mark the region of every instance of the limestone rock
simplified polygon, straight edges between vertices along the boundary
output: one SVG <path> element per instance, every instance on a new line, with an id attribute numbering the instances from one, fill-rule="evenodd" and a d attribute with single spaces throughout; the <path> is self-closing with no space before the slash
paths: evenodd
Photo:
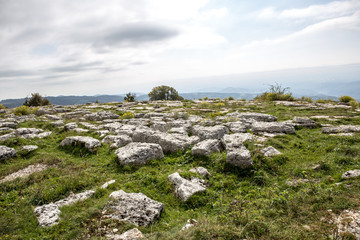
<path id="1" fill-rule="evenodd" d="M 100 111 L 102 112 L 92 113 L 84 115 L 84 118 L 90 121 L 98 121 L 106 119 L 118 119 L 119 117 L 120 116 L 111 112 L 105 111 Z"/>
<path id="2" fill-rule="evenodd" d="M 248 133 L 236 133 L 234 134 L 226 134 L 221 140 L 226 149 L 233 148 L 238 148 L 242 146 L 245 141 L 253 141 L 262 142 L 266 140 L 265 138 L 256 136 L 252 134 Z"/>
<path id="3" fill-rule="evenodd" d="M 282 153 L 278 151 L 278 150 L 271 146 L 270 146 L 268 147 L 267 147 L 261 150 L 261 152 L 265 155 L 263 156 L 270 157 L 282 154 Z"/>
<path id="4" fill-rule="evenodd" d="M 132 142 L 132 140 L 129 136 L 125 135 L 108 135 L 101 141 L 104 143 L 114 143 L 110 146 L 113 148 L 117 148 L 122 147 Z"/>
<path id="5" fill-rule="evenodd" d="M 357 170 L 350 170 L 342 174 L 342 177 L 343 179 L 356 178 L 360 176 L 360 170 L 356 169 Z"/>
<path id="6" fill-rule="evenodd" d="M 188 200 L 192 195 L 198 192 L 201 192 L 206 190 L 205 186 L 198 181 L 200 180 L 195 178 L 190 181 L 181 177 L 178 172 L 176 172 L 168 176 L 169 181 L 173 183 L 175 186 L 175 194 L 184 202 Z"/>
<path id="7" fill-rule="evenodd" d="M 360 125 L 339 125 L 341 126 L 331 127 L 323 127 L 322 129 L 322 133 L 347 133 L 356 132 L 360 132 Z"/>
<path id="8" fill-rule="evenodd" d="M 106 235 L 106 239 L 111 240 L 138 240 L 144 238 L 143 234 L 136 228 L 134 228 L 127 231 L 120 235 L 112 233 Z"/>
<path id="9" fill-rule="evenodd" d="M 243 146 L 239 146 L 241 147 L 233 148 L 235 147 L 229 148 L 228 147 L 227 152 L 226 163 L 227 163 L 234 166 L 242 168 L 248 168 L 252 166 L 254 164 L 253 163 L 250 152 Z"/>
<path id="10" fill-rule="evenodd" d="M 198 222 L 194 219 L 188 219 L 186 225 L 182 227 L 181 231 L 187 230 L 188 229 L 198 224 Z"/>
<path id="11" fill-rule="evenodd" d="M 12 148 L 5 146 L 0 145 L 0 161 L 3 161 L 9 158 L 17 156 L 16 155 L 16 151 Z"/>
<path id="12" fill-rule="evenodd" d="M 307 127 L 308 128 L 313 128 L 317 127 L 318 124 L 313 120 L 307 117 L 294 117 L 293 120 L 293 124 L 294 122 L 295 126 Z"/>
<path id="13" fill-rule="evenodd" d="M 293 126 L 285 123 L 277 122 L 254 122 L 251 128 L 253 132 L 257 133 L 261 132 L 272 133 L 277 133 L 294 134 L 295 132 L 295 130 Z"/>
<path id="14" fill-rule="evenodd" d="M 192 127 L 192 131 L 193 135 L 198 136 L 201 140 L 210 139 L 220 139 L 226 134 L 229 132 L 228 128 L 224 126 L 220 125 L 215 126 L 211 127 L 205 127 L 197 125 L 196 125 Z"/>
<path id="15" fill-rule="evenodd" d="M 21 151 L 30 152 L 34 151 L 39 148 L 37 147 L 39 146 L 33 145 L 26 145 L 22 147 L 21 150 Z"/>
<path id="16" fill-rule="evenodd" d="M 347 232 L 352 234 L 354 235 L 356 239 L 360 239 L 360 212 L 359 210 L 355 210 L 347 209 L 349 210 L 344 210 L 341 214 L 337 216 L 333 216 L 333 218 L 329 221 L 334 224 L 335 224 L 340 235 L 341 234 Z"/>
<path id="17" fill-rule="evenodd" d="M 216 139 L 207 139 L 196 144 L 191 150 L 193 155 L 196 155 L 207 156 L 214 152 L 219 152 L 223 150 L 222 144 L 221 144 L 220 140 Z"/>
<path id="18" fill-rule="evenodd" d="M 202 167 L 198 167 L 191 169 L 188 171 L 196 173 L 204 177 L 211 176 L 211 175 L 206 168 Z"/>
<path id="19" fill-rule="evenodd" d="M 60 144 L 60 146 L 65 146 L 78 145 L 82 145 L 89 150 L 93 152 L 94 148 L 101 146 L 101 145 L 100 141 L 91 137 L 77 136 L 72 136 L 64 139 Z"/>
<path id="20" fill-rule="evenodd" d="M 129 143 L 129 144 L 116 150 L 115 155 L 117 153 L 120 164 L 125 165 L 132 165 L 130 164 L 138 165 L 142 165 L 146 164 L 146 162 L 152 159 L 159 159 L 164 157 L 164 155 L 161 146 L 158 144 L 150 143 L 146 143 L 132 142 L 134 143 Z"/>
<path id="21" fill-rule="evenodd" d="M 1 183 L 12 181 L 16 179 L 17 178 L 24 178 L 34 173 L 38 172 L 43 171 L 48 168 L 47 167 L 47 166 L 43 164 L 34 164 L 36 165 L 31 165 L 25 168 L 11 174 L 7 176 L 0 180 L 0 184 Z"/>
<path id="22" fill-rule="evenodd" d="M 121 190 L 110 193 L 110 200 L 104 208 L 103 212 L 103 216 L 106 217 L 129 222 L 137 226 L 147 226 L 155 222 L 159 218 L 161 214 L 164 210 L 164 206 L 163 204 L 152 199 L 141 193 L 127 193 Z"/>
<path id="23" fill-rule="evenodd" d="M 255 121 L 264 122 L 273 122 L 277 121 L 277 118 L 274 116 L 268 114 L 258 113 L 251 112 L 247 112 L 245 113 L 240 113 L 238 116 L 239 118 L 244 119 L 250 119 Z"/>

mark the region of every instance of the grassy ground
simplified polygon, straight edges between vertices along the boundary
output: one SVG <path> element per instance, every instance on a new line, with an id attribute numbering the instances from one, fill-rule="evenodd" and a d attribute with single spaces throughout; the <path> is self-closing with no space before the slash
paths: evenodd
<path id="1" fill-rule="evenodd" d="M 0 239 L 104 239 L 104 225 L 110 229 L 117 228 L 121 232 L 133 228 L 130 224 L 101 219 L 101 212 L 111 192 L 121 189 L 127 192 L 141 192 L 153 199 L 162 202 L 165 206 L 165 211 L 158 222 L 149 227 L 140 227 L 139 230 L 149 239 L 333 239 L 335 226 L 329 224 L 330 208 L 334 214 L 346 209 L 359 208 L 360 192 L 358 179 L 341 181 L 341 174 L 347 170 L 360 169 L 360 134 L 350 137 L 329 136 L 321 133 L 321 128 L 309 129 L 297 129 L 296 134 L 276 137 L 266 141 L 264 145 L 276 147 L 283 155 L 271 158 L 264 157 L 260 153 L 261 147 L 253 143 L 246 143 L 247 148 L 251 151 L 255 167 L 244 172 L 225 165 L 226 152 L 213 154 L 209 157 L 192 157 L 190 150 L 166 155 L 165 159 L 151 161 L 145 166 L 133 168 L 120 166 L 112 149 L 105 143 L 93 153 L 80 148 L 62 148 L 58 145 L 65 137 L 73 135 L 84 135 L 99 138 L 95 133 L 78 134 L 57 129 L 44 121 L 22 123 L 21 127 L 37 127 L 54 132 L 51 136 L 43 139 L 26 140 L 17 138 L 0 143 L 18 149 L 23 145 L 33 144 L 39 146 L 38 150 L 28 155 L 19 155 L 0 164 L 0 178 L 34 163 L 44 163 L 50 166 L 46 171 L 33 174 L 27 178 L 0 184 Z M 234 103 L 225 102 L 221 105 L 213 103 L 198 105 L 186 102 L 188 114 L 198 114 L 211 119 L 224 114 L 220 112 L 226 108 L 234 111 L 245 108 L 250 111 L 263 112 L 277 116 L 280 121 L 291 119 L 295 116 L 311 116 L 315 115 L 346 116 L 338 121 L 316 120 L 320 123 L 343 124 L 360 124 L 360 113 L 342 109 L 312 110 L 300 110 L 294 107 L 286 107 L 268 103 L 250 106 L 241 101 Z M 174 197 L 172 184 L 166 179 L 168 175 L 177 171 L 185 178 L 198 175 L 187 170 L 200 165 L 208 169 L 212 176 L 207 178 L 208 188 L 206 192 L 194 195 L 186 204 Z M 33 212 L 34 207 L 56 201 L 68 196 L 72 192 L 77 193 L 89 189 L 97 189 L 94 198 L 61 208 L 61 222 L 52 228 L 40 228 Z M 186 231 L 179 231 L 190 217 L 199 221 L 198 225 Z M 290 187 L 285 182 L 292 179 L 309 179 L 309 182 Z M 105 190 L 99 188 L 102 184 L 114 178 L 117 182 Z M 213 110 L 208 112 L 198 110 L 202 108 Z M 320 165 L 317 170 L 312 170 L 316 164 Z"/>

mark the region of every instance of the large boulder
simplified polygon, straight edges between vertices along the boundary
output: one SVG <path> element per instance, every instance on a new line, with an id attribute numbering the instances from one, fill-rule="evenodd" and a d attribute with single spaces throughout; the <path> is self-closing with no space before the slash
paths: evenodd
<path id="1" fill-rule="evenodd" d="M 239 167 L 244 169 L 247 168 L 251 167 L 253 164 L 253 163 L 250 152 L 246 148 L 245 146 L 239 146 L 241 147 L 236 147 L 228 148 L 227 151 L 226 163 L 227 163 L 233 166 Z"/>
<path id="2" fill-rule="evenodd" d="M 14 157 L 16 156 L 16 152 L 15 149 L 5 146 L 1 146 L 0 144 L 0 161 L 3 161 L 9 158 Z"/>
<path id="3" fill-rule="evenodd" d="M 181 177 L 178 172 L 176 172 L 168 176 L 169 181 L 173 183 L 175 187 L 175 194 L 184 202 L 188 200 L 192 195 L 198 192 L 202 192 L 206 190 L 206 188 L 199 179 L 195 178 L 194 178 L 190 181 Z"/>
<path id="4" fill-rule="evenodd" d="M 191 150 L 193 155 L 196 155 L 207 156 L 214 152 L 219 152 L 223 150 L 222 144 L 221 144 L 220 140 L 216 139 L 207 139 L 196 144 Z"/>
<path id="5" fill-rule="evenodd" d="M 220 125 L 209 127 L 199 126 L 201 125 L 196 125 L 192 127 L 192 134 L 199 137 L 201 140 L 210 139 L 220 139 L 226 134 L 229 132 L 228 128 L 222 125 Z"/>
<path id="6" fill-rule="evenodd" d="M 307 117 L 294 117 L 293 120 L 294 125 L 297 126 L 301 127 L 314 128 L 318 126 L 318 124 L 313 120 Z"/>
<path id="7" fill-rule="evenodd" d="M 101 146 L 101 145 L 100 141 L 91 137 L 79 136 L 70 136 L 72 137 L 68 137 L 61 142 L 60 145 L 60 146 L 64 146 L 79 145 L 83 146 L 89 150 L 89 151 L 93 151 L 94 149 L 95 148 Z"/>
<path id="8" fill-rule="evenodd" d="M 134 143 L 129 143 L 129 144 L 116 150 L 115 154 L 117 154 L 120 164 L 125 165 L 142 165 L 146 164 L 149 160 L 155 159 L 159 159 L 164 157 L 163 151 L 160 145 L 158 144 L 151 143 L 147 143 L 133 142 Z"/>
<path id="9" fill-rule="evenodd" d="M 110 218 L 129 222 L 137 226 L 147 226 L 153 223 L 158 219 L 165 208 L 163 204 L 152 199 L 148 197 L 142 193 L 127 193 L 121 190 L 110 193 L 110 200 L 105 206 L 103 212 L 103 216 Z"/>
<path id="10" fill-rule="evenodd" d="M 293 134 L 295 133 L 295 129 L 294 126 L 291 125 L 286 123 L 278 122 L 254 122 L 251 128 L 253 132 L 258 133 L 278 133 Z"/>

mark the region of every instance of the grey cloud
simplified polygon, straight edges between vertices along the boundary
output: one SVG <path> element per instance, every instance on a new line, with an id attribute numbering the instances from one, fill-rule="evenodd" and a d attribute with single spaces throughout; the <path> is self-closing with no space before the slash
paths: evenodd
<path id="1" fill-rule="evenodd" d="M 94 43 L 95 47 L 111 46 L 124 47 L 135 47 L 139 45 L 154 42 L 165 40 L 176 36 L 179 34 L 178 30 L 161 25 L 157 24 L 147 23 L 136 23 L 124 25 L 115 29 L 112 29 L 105 33 L 105 36 Z"/>
<path id="2" fill-rule="evenodd" d="M 98 61 L 94 62 L 93 62 L 82 64 L 77 64 L 73 65 L 65 66 L 50 68 L 49 71 L 54 72 L 78 72 L 86 70 L 94 70 L 99 69 L 102 64 L 102 62 Z M 96 66 L 98 67 L 95 67 Z"/>

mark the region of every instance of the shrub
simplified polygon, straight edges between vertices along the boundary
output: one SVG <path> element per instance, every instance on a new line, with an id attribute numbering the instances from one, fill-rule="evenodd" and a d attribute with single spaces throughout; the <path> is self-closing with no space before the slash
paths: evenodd
<path id="1" fill-rule="evenodd" d="M 255 98 L 255 100 L 262 101 L 294 101 L 295 99 L 292 95 L 291 93 L 285 93 L 288 92 L 290 88 L 286 87 L 287 88 L 282 87 L 281 84 L 276 83 L 275 85 L 270 85 L 270 87 L 268 91 L 263 93 Z"/>
<path id="2" fill-rule="evenodd" d="M 307 97 L 303 96 L 297 100 L 302 101 L 312 103 L 313 101 L 311 97 Z"/>
<path id="3" fill-rule="evenodd" d="M 359 107 L 359 103 L 355 100 L 352 100 L 349 102 L 351 107 L 353 108 L 351 109 L 355 109 Z"/>
<path id="4" fill-rule="evenodd" d="M 148 95 L 151 101 L 158 100 L 184 100 L 184 98 L 180 96 L 179 95 L 177 91 L 173 88 L 168 86 L 162 85 L 163 86 L 154 87 L 150 93 Z"/>
<path id="5" fill-rule="evenodd" d="M 235 100 L 234 97 L 231 96 L 227 99 L 230 100 Z"/>
<path id="6" fill-rule="evenodd" d="M 124 96 L 124 101 L 131 102 L 135 102 L 136 93 L 135 95 L 135 93 L 129 93 L 131 92 L 127 93 L 125 97 Z"/>
<path id="7" fill-rule="evenodd" d="M 355 99 L 349 96 L 345 95 L 340 97 L 339 96 L 339 101 L 345 103 L 349 103 L 351 101 L 355 101 Z"/>
<path id="8" fill-rule="evenodd" d="M 204 100 L 207 101 L 208 99 L 208 97 L 204 97 Z"/>
<path id="9" fill-rule="evenodd" d="M 22 116 L 20 115 L 27 115 L 35 113 L 38 109 L 38 108 L 31 109 L 30 107 L 23 105 L 24 106 L 17 107 L 13 110 L 14 114 Z"/>
<path id="10" fill-rule="evenodd" d="M 26 98 L 24 104 L 22 104 L 29 107 L 34 106 L 41 106 L 50 105 L 50 101 L 47 99 L 43 99 L 41 95 L 38 93 L 33 93 L 30 95 L 32 95 L 30 99 Z"/>
<path id="11" fill-rule="evenodd" d="M 6 107 L 1 104 L 0 105 L 0 109 L 6 109 Z"/>

